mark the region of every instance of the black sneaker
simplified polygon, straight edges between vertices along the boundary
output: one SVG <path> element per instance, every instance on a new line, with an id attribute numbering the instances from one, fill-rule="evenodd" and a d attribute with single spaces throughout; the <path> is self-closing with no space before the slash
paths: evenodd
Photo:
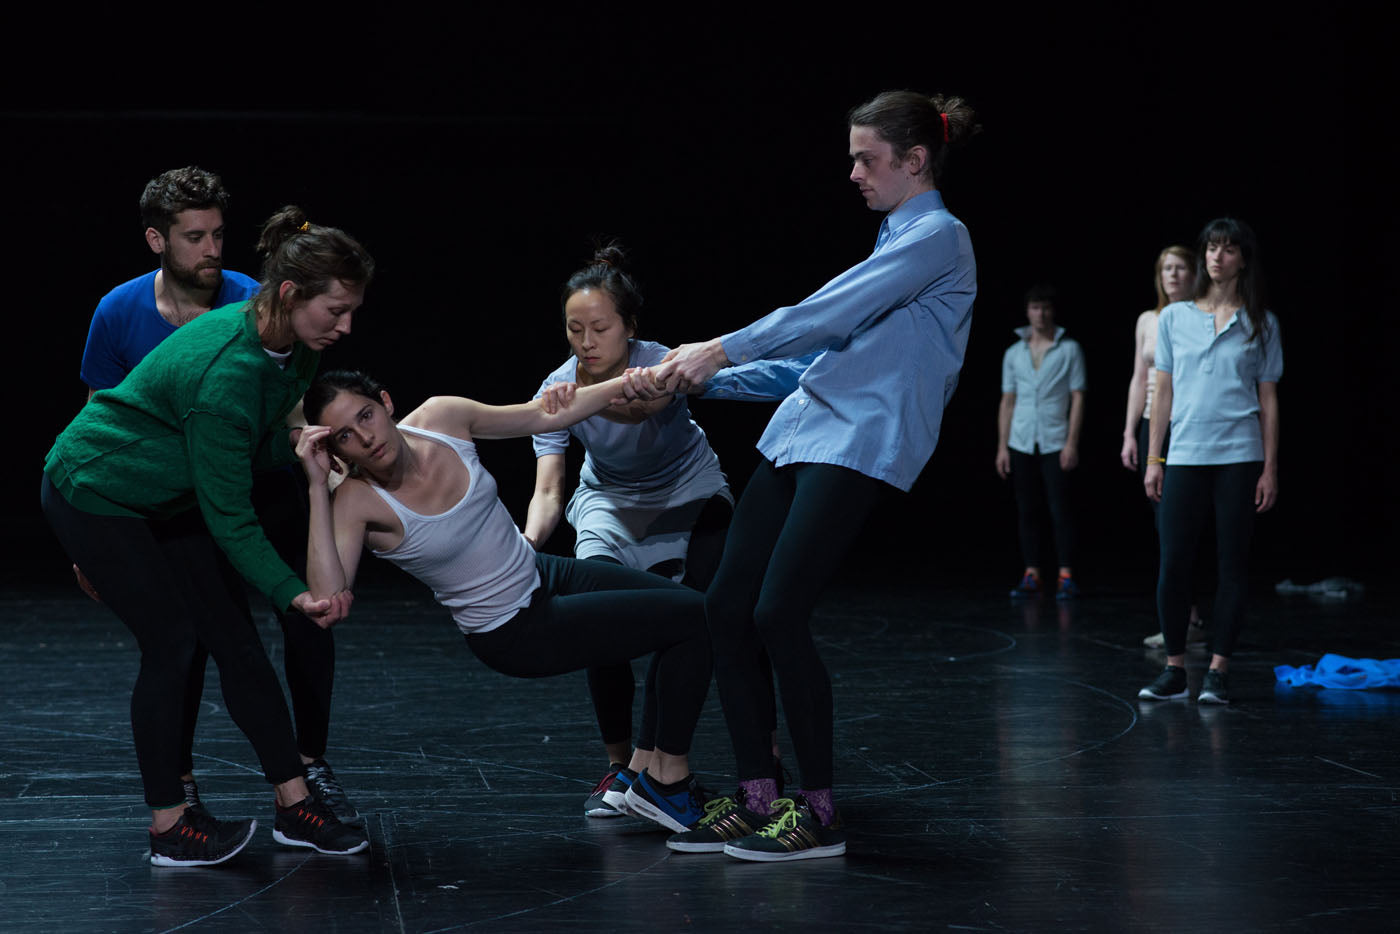
<path id="1" fill-rule="evenodd" d="M 799 795 L 778 800 L 774 802 L 774 814 L 767 824 L 754 833 L 725 844 L 723 850 L 726 855 L 745 860 L 766 862 L 828 857 L 844 855 L 846 848 L 846 835 L 839 813 L 834 814 L 831 825 L 822 826 L 803 797 Z"/>
<path id="2" fill-rule="evenodd" d="M 769 818 L 751 811 L 744 807 L 745 793 L 742 788 L 733 795 L 716 798 L 705 803 L 704 812 L 694 829 L 671 836 L 667 842 L 667 847 L 673 851 L 691 853 L 724 852 L 726 843 L 754 833 L 768 822 Z"/>
<path id="3" fill-rule="evenodd" d="M 1174 700 L 1188 697 L 1187 678 L 1185 669 L 1180 667 L 1168 665 L 1154 682 L 1138 691 L 1138 698 L 1149 700 Z"/>
<path id="4" fill-rule="evenodd" d="M 623 811 L 607 800 L 607 794 L 624 772 L 630 772 L 622 763 L 610 763 L 610 770 L 598 783 L 585 801 L 584 810 L 585 817 L 604 818 L 623 816 Z M 630 773 L 630 778 L 624 780 L 621 790 L 621 796 L 625 796 L 626 789 L 635 777 L 635 773 Z"/>
<path id="5" fill-rule="evenodd" d="M 349 800 L 330 767 L 324 758 L 318 758 L 305 766 L 305 778 L 312 795 L 325 804 L 341 822 L 353 827 L 363 827 L 364 819 Z"/>
<path id="6" fill-rule="evenodd" d="M 332 811 L 313 794 L 306 798 L 288 808 L 278 807 L 273 832 L 274 840 L 285 845 L 307 847 L 329 855 L 347 855 L 360 852 L 369 846 L 363 829 L 352 827 L 340 821 Z"/>
<path id="7" fill-rule="evenodd" d="M 1214 669 L 1209 669 L 1204 677 L 1201 690 L 1198 696 L 1198 704 L 1215 704 L 1224 705 L 1229 703 L 1227 677 L 1224 673 Z"/>
<path id="8" fill-rule="evenodd" d="M 175 825 L 162 834 L 149 833 L 150 845 L 150 861 L 152 865 L 170 867 L 188 867 L 214 865 L 226 861 L 242 850 L 252 838 L 257 825 L 255 820 L 233 821 L 218 821 L 202 809 L 186 808 Z"/>

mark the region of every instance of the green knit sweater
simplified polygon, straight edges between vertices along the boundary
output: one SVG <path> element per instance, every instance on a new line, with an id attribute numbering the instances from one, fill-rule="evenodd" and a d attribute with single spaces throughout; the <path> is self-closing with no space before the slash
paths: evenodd
<path id="1" fill-rule="evenodd" d="M 198 506 L 210 532 L 235 567 L 254 586 L 284 608 L 307 587 L 278 556 L 260 527 L 250 501 L 253 471 L 295 461 L 284 421 L 314 377 L 319 355 L 297 342 L 284 371 L 263 349 L 250 303 L 217 308 L 182 326 L 149 353 L 117 387 L 96 393 L 58 438 L 46 458 L 45 472 L 63 497 L 78 510 L 100 515 L 166 519 Z"/>

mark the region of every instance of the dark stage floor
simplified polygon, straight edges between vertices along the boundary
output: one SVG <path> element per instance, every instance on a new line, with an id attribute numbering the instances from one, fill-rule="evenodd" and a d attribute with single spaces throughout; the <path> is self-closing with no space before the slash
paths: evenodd
<path id="1" fill-rule="evenodd" d="M 663 834 L 633 819 L 586 820 L 580 804 L 604 769 L 582 675 L 529 683 L 486 671 L 422 590 L 364 593 L 338 634 L 339 668 L 330 760 L 370 821 L 371 850 L 344 860 L 285 849 L 270 839 L 271 799 L 249 747 L 222 710 L 213 665 L 196 749 L 201 788 L 216 814 L 259 818 L 256 840 L 228 865 L 201 871 L 151 868 L 126 706 L 137 657 L 126 630 L 81 596 L 7 597 L 0 601 L 3 773 L 0 777 L 0 929 L 10 932 L 159 931 L 726 930 L 756 928 L 963 930 L 1393 930 L 1400 910 L 1399 692 L 1276 691 L 1272 665 L 1313 663 L 1325 651 L 1384 658 L 1400 656 L 1400 626 L 1379 600 L 1333 606 L 1258 594 L 1233 674 L 1231 708 L 1139 704 L 1135 691 L 1155 675 L 1163 659 L 1139 643 L 1153 623 L 1145 595 L 1099 591 L 1070 606 L 1009 604 L 1001 586 L 945 581 L 892 591 L 871 581 L 844 581 L 825 601 L 816 628 L 836 685 L 838 797 L 852 832 L 847 857 L 772 866 L 667 851 Z M 693 753 L 707 785 L 732 788 L 732 761 L 713 689 Z M 269 618 L 264 640 L 279 665 L 280 638 Z M 1207 657 L 1192 655 L 1193 694 Z"/>

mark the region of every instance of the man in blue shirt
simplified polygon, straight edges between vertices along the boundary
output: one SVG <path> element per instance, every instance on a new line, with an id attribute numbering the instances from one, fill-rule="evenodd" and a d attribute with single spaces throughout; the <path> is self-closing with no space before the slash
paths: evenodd
<path id="1" fill-rule="evenodd" d="M 716 679 L 735 752 L 740 789 L 720 804 L 710 804 L 698 826 L 667 841 L 679 852 L 718 852 L 757 862 L 841 855 L 846 835 L 833 800 L 833 701 L 829 677 L 813 642 L 809 621 L 823 582 L 833 578 L 868 514 L 891 487 L 907 492 L 931 455 L 964 358 L 976 288 L 975 264 L 967 229 L 945 208 L 938 184 L 948 152 L 979 130 L 972 109 L 960 99 L 887 91 L 848 114 L 852 180 L 870 209 L 884 213 L 873 253 L 797 305 L 778 309 L 740 330 L 706 342 L 679 346 L 651 373 L 654 385 L 669 391 L 697 391 L 721 369 L 758 360 L 817 354 L 772 418 L 757 447 L 764 456 L 737 505 L 720 566 L 705 603 L 715 656 Z M 802 794 L 778 800 L 767 731 L 767 687 L 759 660 L 765 647 L 773 664 L 801 775 Z M 666 800 L 672 789 L 648 786 L 643 772 L 628 794 Z"/>
<path id="2" fill-rule="evenodd" d="M 1017 504 L 1021 546 L 1025 567 L 1020 583 L 1010 592 L 1013 598 L 1040 596 L 1040 578 L 1041 516 L 1047 503 L 1054 528 L 1059 569 L 1056 599 L 1071 599 L 1079 593 L 1072 575 L 1074 530 L 1068 474 L 1077 466 L 1086 385 L 1083 353 L 1077 342 L 1064 336 L 1064 328 L 1055 324 L 1055 291 L 1043 285 L 1028 290 L 1025 303 L 1028 325 L 1015 329 L 1019 339 L 1003 354 L 1002 393 L 998 416 L 998 447 L 994 464 L 1001 479 L 1012 478 Z"/>
<path id="3" fill-rule="evenodd" d="M 160 268 L 119 285 L 100 300 L 92 320 L 79 374 L 89 388 L 88 395 L 116 386 L 151 350 L 182 325 L 212 309 L 249 300 L 260 288 L 256 278 L 223 269 L 224 216 L 229 197 L 219 176 L 194 166 L 167 171 L 147 184 L 139 201 L 147 243 L 160 258 Z M 286 675 L 296 717 L 298 743 L 310 787 L 346 823 L 360 820 L 325 761 L 334 666 L 333 636 L 298 613 L 277 611 L 285 642 Z M 265 529 L 285 561 L 304 570 L 306 551 L 305 485 L 299 473 L 278 471 L 258 477 L 253 494 Z M 192 770 L 193 734 L 203 690 L 207 653 L 201 645 L 187 680 L 183 745 L 186 803 L 201 807 Z M 95 599 L 100 598 L 75 566 L 80 585 Z"/>

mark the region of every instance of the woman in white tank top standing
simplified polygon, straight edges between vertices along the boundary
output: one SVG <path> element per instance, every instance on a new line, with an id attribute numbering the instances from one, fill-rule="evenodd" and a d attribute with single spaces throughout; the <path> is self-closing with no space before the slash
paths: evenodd
<path id="1" fill-rule="evenodd" d="M 1151 411 L 1155 382 L 1152 378 L 1155 355 L 1155 346 L 1159 313 L 1170 303 L 1187 300 L 1195 293 L 1195 254 L 1185 246 L 1171 245 L 1160 252 L 1155 265 L 1154 283 L 1157 297 L 1156 307 L 1142 312 L 1136 321 L 1134 348 L 1134 367 L 1128 390 L 1127 413 L 1120 457 L 1124 467 L 1137 472 L 1141 481 L 1146 465 Z M 1189 643 L 1205 642 L 1204 627 L 1196 606 L 1192 604 L 1188 638 Z M 1162 633 L 1158 631 L 1144 638 L 1144 645 L 1159 649 L 1164 645 Z M 1157 522 L 1158 503 L 1152 502 L 1155 526 Z"/>

